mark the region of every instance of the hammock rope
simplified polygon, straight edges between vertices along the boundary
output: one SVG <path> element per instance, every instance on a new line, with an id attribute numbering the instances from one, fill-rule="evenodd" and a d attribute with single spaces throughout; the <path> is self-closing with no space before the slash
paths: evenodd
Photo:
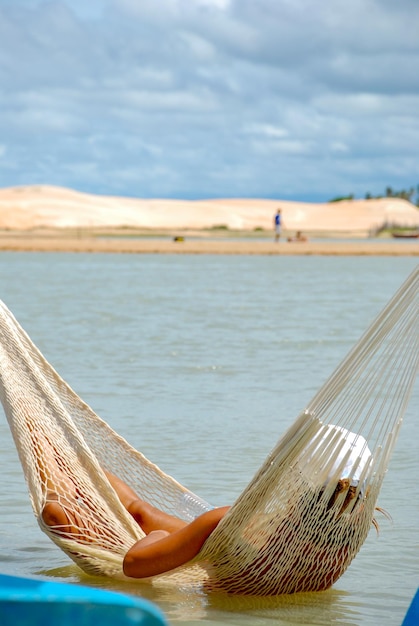
<path id="1" fill-rule="evenodd" d="M 152 584 L 181 584 L 234 593 L 267 595 L 320 590 L 330 587 L 343 573 L 361 548 L 373 523 L 375 507 L 417 375 L 419 364 L 418 291 L 419 269 L 415 270 L 286 432 L 193 560 L 180 568 L 153 578 Z M 177 482 L 115 432 L 77 395 L 46 360 L 5 305 L 0 302 L 0 395 L 25 475 L 34 512 L 42 530 L 87 573 L 123 578 L 122 563 L 126 551 L 145 534 L 123 507 L 105 472 L 117 475 L 149 503 L 189 522 L 212 506 Z M 53 493 L 72 521 L 72 530 L 47 527 L 40 513 Z"/>

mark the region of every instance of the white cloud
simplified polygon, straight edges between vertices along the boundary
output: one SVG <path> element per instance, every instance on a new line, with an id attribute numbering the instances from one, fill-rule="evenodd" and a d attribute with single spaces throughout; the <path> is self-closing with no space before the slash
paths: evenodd
<path id="1" fill-rule="evenodd" d="M 141 195 L 199 197 L 211 195 L 255 195 L 320 199 L 348 193 L 380 192 L 388 185 L 399 188 L 417 183 L 419 152 L 419 4 L 414 0 L 353 0 L 300 1 L 282 0 L 122 0 L 27 0 L 17 3 L 3 0 L 0 7 L 0 135 L 9 163 L 0 173 L 0 185 L 46 182 L 64 184 L 94 192 L 138 194 L 137 180 L 141 182 Z"/>
<path id="2" fill-rule="evenodd" d="M 244 129 L 247 133 L 270 139 L 281 139 L 288 136 L 288 131 L 283 128 L 261 123 L 262 124 L 253 124 Z"/>

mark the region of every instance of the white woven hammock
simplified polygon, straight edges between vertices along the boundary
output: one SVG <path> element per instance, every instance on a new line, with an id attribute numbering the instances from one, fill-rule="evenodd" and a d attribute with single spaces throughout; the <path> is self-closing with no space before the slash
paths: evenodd
<path id="1" fill-rule="evenodd" d="M 419 272 L 417 268 L 306 408 L 280 440 L 252 480 L 208 539 L 196 558 L 181 568 L 154 578 L 153 583 L 190 585 L 236 593 L 267 595 L 326 589 L 346 570 L 364 542 L 371 526 L 377 499 L 417 373 L 419 362 L 418 293 Z M 0 386 L 1 398 L 22 464 L 35 514 L 43 531 L 87 573 L 123 578 L 122 565 L 125 552 L 145 534 L 126 511 L 106 477 L 104 469 L 122 478 L 145 500 L 167 512 L 189 521 L 211 506 L 185 488 L 134 449 L 93 412 L 59 376 L 34 345 L 4 304 L 0 304 Z M 40 517 L 50 488 L 57 493 L 61 504 L 79 524 L 78 534 L 66 536 L 46 526 Z"/>

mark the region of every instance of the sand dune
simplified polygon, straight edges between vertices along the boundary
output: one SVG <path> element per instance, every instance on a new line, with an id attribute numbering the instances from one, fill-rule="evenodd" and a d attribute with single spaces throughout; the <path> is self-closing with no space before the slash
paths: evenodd
<path id="1" fill-rule="evenodd" d="M 367 236 L 387 224 L 397 227 L 419 228 L 419 210 L 409 202 L 397 198 L 345 201 L 337 203 L 313 204 L 278 200 L 250 199 L 222 199 L 194 201 L 154 199 L 137 199 L 87 194 L 64 188 L 48 186 L 25 186 L 0 189 L 0 229 L 27 230 L 42 228 L 114 228 L 127 227 L 147 229 L 201 229 L 223 226 L 233 230 L 253 230 L 259 228 L 272 231 L 273 216 L 277 207 L 282 207 L 285 229 L 291 231 L 301 230 L 310 233 L 320 233 L 337 232 L 361 236 Z"/>

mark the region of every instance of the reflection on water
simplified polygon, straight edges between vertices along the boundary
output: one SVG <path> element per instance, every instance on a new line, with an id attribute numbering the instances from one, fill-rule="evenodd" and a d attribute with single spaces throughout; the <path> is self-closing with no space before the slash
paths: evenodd
<path id="1" fill-rule="evenodd" d="M 192 490 L 215 505 L 230 504 L 250 480 L 278 439 L 416 265 L 415 258 L 289 257 L 172 256 L 2 253 L 0 257 L 0 295 L 50 362 L 86 402 L 134 446 Z M 378 503 L 393 516 L 393 525 L 382 519 L 380 538 L 373 531 L 347 572 L 329 592 L 272 598 L 244 598 L 86 576 L 40 531 L 32 513 L 20 463 L 5 418 L 0 419 L 0 571 L 20 575 L 40 574 L 66 581 L 128 592 L 157 602 L 172 622 L 222 624 L 352 624 L 370 626 L 400 624 L 419 581 L 417 526 L 419 511 L 417 492 L 418 391 L 416 387 Z"/>
<path id="2" fill-rule="evenodd" d="M 302 624 L 359 624 L 361 616 L 357 604 L 348 593 L 334 589 L 319 593 L 304 593 L 268 598 L 241 596 L 233 596 L 221 593 L 207 593 L 158 584 L 157 586 L 146 583 L 118 581 L 102 578 L 96 578 L 84 575 L 75 565 L 62 568 L 40 571 L 39 575 L 57 578 L 63 580 L 138 596 L 157 603 L 164 611 L 170 621 L 179 621 L 183 624 L 192 624 L 208 620 L 213 624 L 251 624 L 255 626 L 266 626 L 267 622 L 273 620 L 279 625 Z"/>

